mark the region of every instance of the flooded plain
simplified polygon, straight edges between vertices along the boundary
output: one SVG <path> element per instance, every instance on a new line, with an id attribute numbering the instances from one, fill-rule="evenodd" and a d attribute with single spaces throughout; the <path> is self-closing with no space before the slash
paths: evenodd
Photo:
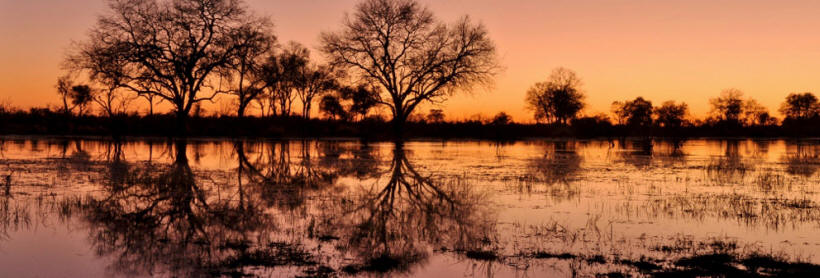
<path id="1" fill-rule="evenodd" d="M 401 144 L 336 141 L 127 140 L 122 143 L 99 139 L 8 137 L 0 139 L 0 277 L 145 277 L 257 276 L 266 277 L 576 277 L 811 276 L 820 270 L 820 177 L 820 140 L 693 140 L 673 142 L 653 140 L 544 140 L 503 143 L 479 141 L 412 141 Z"/>

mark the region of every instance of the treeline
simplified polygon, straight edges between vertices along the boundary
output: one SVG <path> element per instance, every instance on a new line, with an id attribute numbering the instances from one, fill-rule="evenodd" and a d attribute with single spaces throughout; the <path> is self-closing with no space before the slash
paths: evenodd
<path id="1" fill-rule="evenodd" d="M 499 68 L 494 44 L 483 25 L 474 23 L 466 16 L 451 23 L 440 22 L 430 10 L 413 0 L 362 0 L 342 22 L 339 30 L 321 33 L 319 51 L 325 59 L 314 59 L 307 48 L 294 41 L 280 45 L 268 18 L 255 15 L 239 0 L 156 0 L 134 1 L 107 0 L 109 9 L 90 30 L 88 37 L 69 50 L 62 65 L 66 73 L 57 79 L 56 90 L 62 101 L 60 107 L 38 108 L 22 111 L 2 105 L 0 132 L 23 134 L 169 135 L 292 137 L 296 136 L 433 137 L 513 138 L 554 136 L 749 136 L 814 135 L 810 128 L 819 122 L 817 98 L 811 93 L 789 95 L 781 110 L 784 120 L 776 119 L 764 107 L 733 88 L 712 100 L 713 111 L 707 119 L 693 119 L 685 103 L 666 102 L 657 107 L 644 98 L 614 102 L 611 115 L 581 116 L 585 103 L 580 78 L 571 70 L 560 68 L 553 71 L 548 80 L 535 84 L 527 93 L 525 101 L 538 123 L 534 124 L 517 124 L 505 112 L 488 119 L 477 118 L 448 123 L 442 109 L 434 109 L 426 114 L 419 111 L 426 104 L 444 102 L 448 96 L 491 82 Z M 218 102 L 219 113 L 205 113 L 202 104 Z M 171 107 L 169 112 L 155 113 L 154 106 Z M 316 105 L 323 117 L 317 118 L 310 115 Z M 136 112 L 147 106 L 147 113 Z"/>

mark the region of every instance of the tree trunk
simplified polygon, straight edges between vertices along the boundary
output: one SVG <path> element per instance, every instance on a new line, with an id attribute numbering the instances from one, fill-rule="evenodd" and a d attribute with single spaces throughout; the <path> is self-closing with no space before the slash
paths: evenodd
<path id="1" fill-rule="evenodd" d="M 176 128 L 175 132 L 177 136 L 184 137 L 187 135 L 187 123 L 188 117 L 187 113 L 177 111 L 176 116 Z"/>

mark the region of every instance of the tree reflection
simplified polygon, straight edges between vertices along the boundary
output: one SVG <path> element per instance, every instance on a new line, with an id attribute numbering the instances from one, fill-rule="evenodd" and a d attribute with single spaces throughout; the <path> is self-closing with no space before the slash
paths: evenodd
<path id="1" fill-rule="evenodd" d="M 813 176 L 820 168 L 820 148 L 813 144 L 808 144 L 802 141 L 797 143 L 787 144 L 787 153 L 782 159 L 786 164 L 786 172 L 790 174 L 808 178 Z"/>
<path id="2" fill-rule="evenodd" d="M 530 167 L 529 177 L 537 182 L 542 182 L 548 185 L 562 184 L 568 186 L 571 181 L 575 179 L 580 169 L 583 158 L 576 151 L 573 142 L 560 141 L 548 144 L 545 148 L 543 156 L 532 161 Z"/>
<path id="3" fill-rule="evenodd" d="M 117 159 L 111 161 L 104 195 L 96 197 L 92 196 L 76 202 L 90 230 L 90 237 L 99 256 L 113 256 L 112 271 L 125 274 L 153 274 L 167 272 L 174 275 L 197 276 L 222 272 L 249 264 L 283 264 L 282 260 L 291 258 L 276 255 L 283 252 L 296 254 L 300 252 L 290 245 L 276 244 L 256 235 L 273 228 L 272 218 L 264 213 L 264 208 L 248 198 L 241 198 L 238 202 L 231 196 L 222 196 L 228 188 L 222 188 L 217 184 L 205 187 L 188 164 L 186 141 L 176 141 L 175 145 L 176 153 L 173 163 L 169 165 L 138 164 L 125 166 Z M 241 186 L 235 194 L 244 195 Z M 121 175 L 124 166 L 128 168 L 125 175 Z"/>
<path id="4" fill-rule="evenodd" d="M 342 213 L 326 213 L 320 223 L 327 224 L 318 228 L 320 233 L 333 235 L 339 238 L 339 245 L 346 253 L 354 255 L 358 262 L 346 267 L 345 270 L 350 272 L 365 271 L 407 271 L 415 264 L 425 260 L 433 248 L 442 248 L 450 250 L 465 251 L 486 248 L 490 241 L 492 226 L 488 220 L 488 212 L 482 210 L 480 205 L 484 203 L 484 196 L 477 193 L 468 186 L 463 177 L 444 178 L 422 175 L 409 161 L 402 145 L 398 143 L 393 150 L 393 158 L 388 172 L 374 186 L 365 186 L 358 192 L 336 202 Z"/>

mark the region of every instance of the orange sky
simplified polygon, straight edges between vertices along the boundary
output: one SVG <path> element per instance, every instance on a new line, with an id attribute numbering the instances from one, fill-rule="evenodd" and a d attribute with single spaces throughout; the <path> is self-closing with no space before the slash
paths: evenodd
<path id="1" fill-rule="evenodd" d="M 717 95 L 723 88 L 736 87 L 775 111 L 788 93 L 802 91 L 820 91 L 820 18 L 816 14 L 820 9 L 820 1 L 700 0 L 654 0 L 650 1 L 584 0 L 549 1 L 543 0 L 422 0 L 441 19 L 449 22 L 466 13 L 485 24 L 496 43 L 504 70 L 497 78 L 493 88 L 451 98 L 443 107 L 450 118 L 463 118 L 478 113 L 491 115 L 504 110 L 520 122 L 532 119 L 523 102 L 525 92 L 533 83 L 544 80 L 552 68 L 563 66 L 575 70 L 583 78 L 588 106 L 585 113 L 608 112 L 612 101 L 643 96 L 657 103 L 667 100 L 686 101 L 697 116 L 708 112 L 708 99 Z M 103 0 L 0 0 L 0 99 L 24 108 L 58 102 L 53 85 L 59 73 L 59 63 L 72 40 L 81 40 L 105 6 Z M 295 40 L 315 48 L 320 31 L 337 30 L 344 12 L 352 10 L 355 0 L 248 0 L 248 4 L 255 13 L 272 16 L 280 41 Z"/>

